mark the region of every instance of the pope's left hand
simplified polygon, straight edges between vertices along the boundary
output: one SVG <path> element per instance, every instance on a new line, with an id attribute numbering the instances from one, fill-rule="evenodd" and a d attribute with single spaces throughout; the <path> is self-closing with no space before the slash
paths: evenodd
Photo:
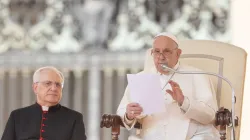
<path id="1" fill-rule="evenodd" d="M 184 96 L 180 87 L 178 83 L 177 85 L 177 83 L 173 81 L 169 81 L 170 86 L 171 84 L 172 90 L 166 90 L 166 92 L 172 96 L 173 100 L 177 101 L 179 105 L 183 105 L 182 104 L 184 100 Z"/>

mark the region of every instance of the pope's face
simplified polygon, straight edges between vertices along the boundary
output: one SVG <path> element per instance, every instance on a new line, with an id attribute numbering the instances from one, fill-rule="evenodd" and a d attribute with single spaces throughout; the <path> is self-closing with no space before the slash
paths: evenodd
<path id="1" fill-rule="evenodd" d="M 42 71 L 41 70 L 39 82 L 33 84 L 33 89 L 35 94 L 36 92 L 37 96 L 37 99 L 38 103 L 49 106 L 55 105 L 59 103 L 61 99 L 62 95 L 62 81 L 63 83 L 61 76 L 56 71 L 47 69 Z"/>
<path id="2" fill-rule="evenodd" d="M 156 38 L 153 43 L 153 48 L 151 52 L 151 53 L 153 57 L 155 66 L 157 70 L 158 71 L 163 74 L 165 74 L 169 72 L 167 71 L 163 71 L 163 70 L 160 65 L 161 64 L 167 64 L 168 66 L 168 67 L 172 68 L 176 65 L 181 54 L 181 50 L 180 50 L 175 42 L 171 39 L 167 37 L 163 36 L 160 36 Z"/>

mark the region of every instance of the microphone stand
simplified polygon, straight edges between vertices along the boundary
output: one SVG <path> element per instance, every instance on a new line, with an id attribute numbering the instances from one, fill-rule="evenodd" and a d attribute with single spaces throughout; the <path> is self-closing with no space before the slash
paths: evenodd
<path id="1" fill-rule="evenodd" d="M 231 116 L 231 120 L 228 121 L 231 122 L 232 126 L 231 133 L 231 140 L 235 140 L 235 119 L 234 121 L 235 115 L 235 106 L 234 106 L 236 102 L 236 98 L 234 89 L 231 82 L 226 78 L 220 75 L 215 73 L 205 72 L 200 72 L 196 71 L 198 72 L 191 71 L 193 72 L 179 71 L 175 70 L 169 67 L 165 64 L 161 64 L 161 67 L 165 70 L 167 70 L 175 73 L 184 74 L 202 74 L 215 76 L 220 78 L 227 82 L 231 88 L 232 92 L 232 107 Z M 238 126 L 238 123 L 237 124 Z M 225 140 L 225 137 L 224 138 Z"/>

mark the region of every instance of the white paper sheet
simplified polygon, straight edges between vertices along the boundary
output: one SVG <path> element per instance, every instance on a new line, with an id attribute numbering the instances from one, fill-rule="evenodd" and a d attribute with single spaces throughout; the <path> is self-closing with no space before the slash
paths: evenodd
<path id="1" fill-rule="evenodd" d="M 150 114 L 165 112 L 165 109 L 164 96 L 161 89 L 160 76 L 156 74 L 127 74 L 128 83 L 128 87 L 130 92 L 130 96 L 133 103 L 134 102 L 141 104 L 140 105 L 143 109 L 143 114 L 147 115 Z"/>

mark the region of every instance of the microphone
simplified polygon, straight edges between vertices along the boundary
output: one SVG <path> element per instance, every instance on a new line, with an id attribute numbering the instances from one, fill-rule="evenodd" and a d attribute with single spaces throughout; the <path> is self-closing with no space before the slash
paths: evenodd
<path id="1" fill-rule="evenodd" d="M 180 74 L 202 74 L 215 76 L 220 78 L 227 82 L 230 87 L 231 87 L 232 93 L 232 107 L 231 116 L 232 118 L 231 123 L 232 121 L 231 137 L 232 140 L 235 140 L 235 120 L 234 122 L 235 114 L 235 106 L 234 106 L 236 102 L 235 90 L 234 89 L 231 82 L 226 78 L 218 74 L 214 73 L 207 72 L 195 71 L 180 71 L 173 69 L 169 67 L 168 68 L 168 64 L 160 64 L 161 67 L 163 71 L 168 71 Z"/>

